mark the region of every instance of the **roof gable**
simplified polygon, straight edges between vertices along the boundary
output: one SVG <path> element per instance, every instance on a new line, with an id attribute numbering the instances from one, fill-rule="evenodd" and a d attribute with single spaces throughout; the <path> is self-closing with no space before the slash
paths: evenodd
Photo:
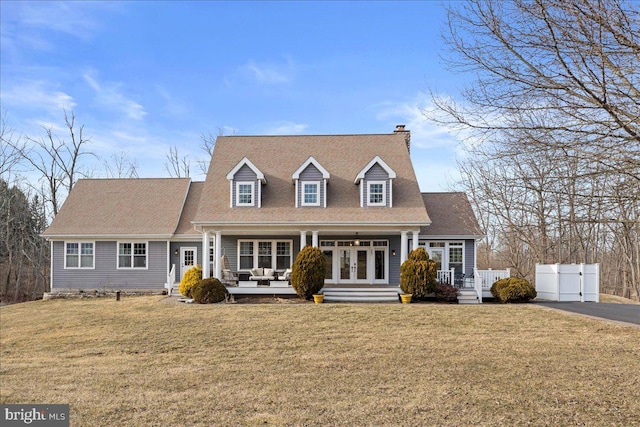
<path id="1" fill-rule="evenodd" d="M 311 156 L 293 173 L 292 178 L 294 181 L 299 179 L 302 172 L 311 164 L 315 166 L 322 175 L 323 179 L 329 179 L 330 175 L 328 171 L 312 156 Z"/>
<path id="2" fill-rule="evenodd" d="M 256 175 L 258 180 L 265 184 L 266 184 L 266 180 L 264 174 L 245 156 L 241 161 L 236 164 L 227 175 L 226 178 L 228 180 L 233 180 L 236 173 L 245 165 L 249 167 Z"/>
<path id="3" fill-rule="evenodd" d="M 397 176 L 396 172 L 386 163 L 378 156 L 376 155 L 357 175 L 355 179 L 355 184 L 359 184 L 361 180 L 365 178 L 366 173 L 376 164 L 380 165 L 388 174 L 390 179 L 395 179 Z"/>

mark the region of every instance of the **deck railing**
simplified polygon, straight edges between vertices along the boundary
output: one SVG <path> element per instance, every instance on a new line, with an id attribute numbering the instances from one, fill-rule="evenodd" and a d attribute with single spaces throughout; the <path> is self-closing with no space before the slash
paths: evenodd
<path id="1" fill-rule="evenodd" d="M 488 291 L 494 283 L 498 280 L 510 277 L 510 269 L 508 268 L 504 270 L 492 270 L 494 269 L 482 270 L 474 269 L 474 287 L 478 288 L 479 287 L 483 290 Z"/>
<path id="2" fill-rule="evenodd" d="M 449 269 L 451 270 L 437 270 L 437 276 L 436 280 L 441 283 L 447 283 L 453 285 L 454 283 L 455 270 L 453 269 Z"/>

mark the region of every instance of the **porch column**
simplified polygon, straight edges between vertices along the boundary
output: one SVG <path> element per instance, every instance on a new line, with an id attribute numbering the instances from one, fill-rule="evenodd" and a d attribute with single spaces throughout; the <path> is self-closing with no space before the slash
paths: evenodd
<path id="1" fill-rule="evenodd" d="M 222 278 L 221 269 L 220 255 L 222 251 L 221 246 L 221 232 L 216 230 L 215 235 L 215 240 L 214 245 L 215 243 L 214 257 L 215 275 L 214 277 L 220 280 Z"/>
<path id="2" fill-rule="evenodd" d="M 203 235 L 202 246 L 202 278 L 209 278 L 211 274 L 209 260 L 209 250 L 210 232 L 204 231 L 202 237 Z"/>
<path id="3" fill-rule="evenodd" d="M 418 249 L 419 245 L 419 231 L 413 231 L 412 234 L 412 248 L 413 250 Z"/>
<path id="4" fill-rule="evenodd" d="M 307 232 L 305 231 L 300 231 L 300 250 L 302 250 L 306 245 L 307 247 Z"/>
<path id="5" fill-rule="evenodd" d="M 317 247 L 319 246 L 318 241 L 318 231 L 312 231 L 312 245 L 313 247 Z"/>
<path id="6" fill-rule="evenodd" d="M 408 240 L 407 231 L 402 231 L 401 233 L 401 237 L 400 258 L 400 264 L 402 265 L 403 262 L 407 259 L 408 247 Z"/>

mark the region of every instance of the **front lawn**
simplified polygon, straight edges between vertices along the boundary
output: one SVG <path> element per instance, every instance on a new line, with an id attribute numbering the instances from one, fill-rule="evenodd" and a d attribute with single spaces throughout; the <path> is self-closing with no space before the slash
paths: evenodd
<path id="1" fill-rule="evenodd" d="M 465 306 L 433 304 L 221 304 L 204 306 L 171 304 L 163 297 L 127 297 L 119 302 L 109 299 L 39 301 L 0 308 L 0 402 L 5 403 L 70 403 L 72 426 L 293 425 L 640 425 L 640 329 L 553 311 L 530 304 Z"/>

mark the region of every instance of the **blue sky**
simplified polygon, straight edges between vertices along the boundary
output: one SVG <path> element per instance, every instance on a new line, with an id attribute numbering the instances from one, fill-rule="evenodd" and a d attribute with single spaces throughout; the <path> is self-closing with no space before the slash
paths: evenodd
<path id="1" fill-rule="evenodd" d="M 412 132 L 412 157 L 422 191 L 444 191 L 455 176 L 456 141 L 446 130 L 426 122 L 421 111 L 429 106 L 428 88 L 453 97 L 462 77 L 445 70 L 437 53 L 443 47 L 439 35 L 445 14 L 440 2 L 25 2 L 3 1 L 1 5 L 1 107 L 10 125 L 20 133 L 43 135 L 39 126 L 51 126 L 64 137 L 62 107 L 74 111 L 87 136 L 93 137 L 89 149 L 102 158 L 124 151 L 137 164 L 140 177 L 168 176 L 164 168 L 165 156 L 171 146 L 178 146 L 181 155 L 188 155 L 192 161 L 203 157 L 199 135 L 222 130 L 239 134 L 303 134 L 390 133 L 397 124 L 405 124 Z M 104 175 L 102 167 L 96 163 L 94 176 Z M 191 177 L 202 179 L 194 163 Z"/>

